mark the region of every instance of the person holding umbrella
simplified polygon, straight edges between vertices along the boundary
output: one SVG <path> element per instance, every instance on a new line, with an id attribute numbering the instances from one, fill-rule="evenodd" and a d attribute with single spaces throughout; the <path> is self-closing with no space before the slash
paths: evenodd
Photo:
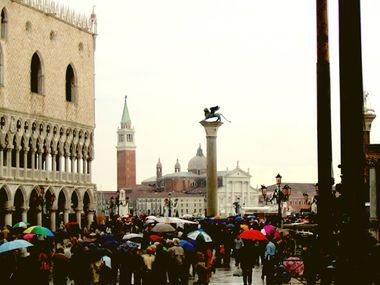
<path id="1" fill-rule="evenodd" d="M 244 285 L 251 285 L 252 283 L 252 270 L 254 267 L 258 254 L 258 253 L 254 244 L 254 243 L 258 242 L 257 240 L 245 239 L 243 241 L 243 247 L 241 248 L 240 255 L 240 262 L 242 271 L 243 281 Z"/>

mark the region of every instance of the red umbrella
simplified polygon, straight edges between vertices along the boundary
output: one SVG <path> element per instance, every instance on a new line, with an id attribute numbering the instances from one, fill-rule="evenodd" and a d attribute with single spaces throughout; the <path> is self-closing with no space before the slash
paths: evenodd
<path id="1" fill-rule="evenodd" d="M 240 234 L 240 238 L 243 239 L 259 240 L 260 241 L 267 240 L 267 239 L 264 234 L 263 235 L 260 231 L 251 229 L 252 230 L 249 230 L 245 231 Z"/>
<path id="2" fill-rule="evenodd" d="M 281 235 L 279 231 L 277 230 L 275 230 L 274 233 L 274 238 L 278 239 L 279 241 L 281 239 Z"/>
<path id="3" fill-rule="evenodd" d="M 156 242 L 163 240 L 162 239 L 162 237 L 157 235 L 150 235 L 150 237 L 149 237 L 151 241 Z"/>

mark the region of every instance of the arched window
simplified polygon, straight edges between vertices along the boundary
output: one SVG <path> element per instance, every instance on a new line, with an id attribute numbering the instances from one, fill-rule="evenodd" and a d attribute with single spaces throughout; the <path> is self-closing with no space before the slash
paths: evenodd
<path id="1" fill-rule="evenodd" d="M 69 102 L 74 102 L 75 98 L 75 93 L 76 89 L 75 82 L 75 76 L 74 71 L 71 65 L 72 64 L 69 64 L 66 70 L 66 101 Z"/>
<path id="2" fill-rule="evenodd" d="M 5 39 L 7 34 L 7 26 L 8 18 L 7 13 L 5 8 L 3 8 L 1 12 L 1 39 Z"/>
<path id="3" fill-rule="evenodd" d="M 35 93 L 39 93 L 42 94 L 42 87 L 43 79 L 42 68 L 40 58 L 37 53 L 34 53 L 32 58 L 31 65 L 31 75 L 30 79 L 31 79 L 30 85 L 31 89 L 31 92 Z"/>

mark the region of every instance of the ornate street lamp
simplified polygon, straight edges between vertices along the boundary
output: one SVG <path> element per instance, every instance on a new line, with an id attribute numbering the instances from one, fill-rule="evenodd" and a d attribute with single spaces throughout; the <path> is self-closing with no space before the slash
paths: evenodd
<path id="1" fill-rule="evenodd" d="M 261 185 L 261 191 L 264 198 L 266 205 L 268 201 L 271 202 L 275 199 L 276 199 L 276 203 L 278 204 L 278 215 L 279 225 L 281 228 L 282 222 L 282 210 L 281 212 L 282 203 L 288 201 L 289 198 L 291 194 L 291 188 L 288 184 L 284 185 L 281 189 L 281 181 L 282 177 L 279 173 L 275 178 L 276 178 L 276 187 L 270 199 L 267 198 L 267 188 L 265 185 Z"/>

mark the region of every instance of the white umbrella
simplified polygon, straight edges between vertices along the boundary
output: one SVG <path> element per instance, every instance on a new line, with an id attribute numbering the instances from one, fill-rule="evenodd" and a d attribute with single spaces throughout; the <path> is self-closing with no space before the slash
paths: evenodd
<path id="1" fill-rule="evenodd" d="M 153 227 L 151 231 L 154 232 L 159 232 L 163 233 L 170 232 L 175 232 L 175 228 L 174 228 L 169 224 L 163 223 L 159 223 L 157 224 Z"/>
<path id="2" fill-rule="evenodd" d="M 158 219 L 160 221 L 158 222 L 168 223 L 185 224 L 198 224 L 198 222 L 189 221 L 189 220 L 182 219 L 175 217 L 162 217 Z"/>
<path id="3" fill-rule="evenodd" d="M 122 239 L 125 240 L 127 240 L 135 238 L 143 238 L 143 234 L 129 233 L 130 234 L 125 234 Z"/>
<path id="4" fill-rule="evenodd" d="M 149 215 L 151 216 L 148 216 L 144 219 L 147 220 L 153 220 L 158 221 L 158 218 L 155 216 Z"/>

